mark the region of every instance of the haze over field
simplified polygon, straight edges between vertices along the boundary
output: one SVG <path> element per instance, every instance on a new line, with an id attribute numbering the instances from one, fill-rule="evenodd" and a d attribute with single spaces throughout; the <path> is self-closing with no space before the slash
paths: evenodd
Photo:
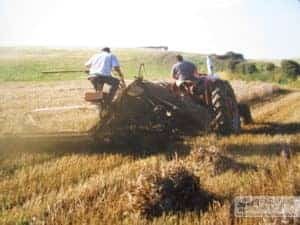
<path id="1" fill-rule="evenodd" d="M 173 50 L 221 54 L 230 50 L 241 52 L 248 58 L 287 58 L 300 57 L 300 47 L 299 43 L 300 33 L 298 26 L 300 19 L 300 3 L 296 0 L 271 0 L 267 1 L 251 0 L 214 0 L 206 1 L 188 0 L 183 3 L 178 0 L 158 1 L 160 0 L 146 1 L 130 0 L 100 1 L 92 0 L 82 1 L 60 0 L 47 0 L 43 1 L 33 0 L 22 1 L 18 0 L 0 0 L 0 25 L 1 29 L 0 42 L 1 46 L 14 45 L 72 46 L 99 46 L 108 45 L 112 47 L 132 47 L 154 45 L 167 45 Z"/>

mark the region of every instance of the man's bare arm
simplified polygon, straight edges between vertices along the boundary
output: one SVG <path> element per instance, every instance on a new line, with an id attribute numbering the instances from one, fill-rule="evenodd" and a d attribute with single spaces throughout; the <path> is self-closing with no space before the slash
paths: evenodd
<path id="1" fill-rule="evenodd" d="M 123 74 L 121 70 L 120 67 L 114 67 L 114 69 L 122 79 L 123 77 L 124 79 Z"/>
<path id="2" fill-rule="evenodd" d="M 171 78 L 176 79 L 178 79 L 177 73 L 175 69 L 175 66 L 173 66 L 171 70 L 171 75 L 170 73 Z"/>
<path id="3" fill-rule="evenodd" d="M 124 76 L 119 66 L 115 67 L 114 66 L 114 71 L 116 71 L 121 79 L 121 83 L 122 82 L 124 86 L 126 86 L 125 83 Z"/>

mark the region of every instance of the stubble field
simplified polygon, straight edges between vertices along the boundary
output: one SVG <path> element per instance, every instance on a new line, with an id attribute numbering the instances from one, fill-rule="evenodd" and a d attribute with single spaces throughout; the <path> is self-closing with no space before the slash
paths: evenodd
<path id="1" fill-rule="evenodd" d="M 158 149 L 151 154 L 145 153 L 144 149 L 112 149 L 107 146 L 98 146 L 85 136 L 66 136 L 67 132 L 85 132 L 98 122 L 97 112 L 93 109 L 79 109 L 54 112 L 31 112 L 38 108 L 69 106 L 77 105 L 87 106 L 82 97 L 85 91 L 92 87 L 87 81 L 62 81 L 25 83 L 5 82 L 0 84 L 0 146 L 0 224 L 147 224 L 270 224 L 272 219 L 234 218 L 231 208 L 234 197 L 242 195 L 300 196 L 300 94 L 299 90 L 279 91 L 277 86 L 264 83 L 247 83 L 239 80 L 231 82 L 240 101 L 250 102 L 255 124 L 244 126 L 241 134 L 223 137 L 212 134 L 188 136 L 184 137 L 177 143 L 171 143 L 164 149 Z M 148 219 L 131 210 L 130 188 L 140 177 L 145 169 L 154 173 L 161 168 L 177 162 L 182 164 L 197 176 L 203 189 L 221 198 L 215 201 L 205 211 L 182 211 L 171 213 Z M 209 171 L 211 165 L 209 161 L 206 167 L 190 157 L 198 148 L 212 149 L 232 159 L 230 166 L 215 175 Z M 43 136 L 35 138 L 20 137 L 34 132 L 43 133 L 63 133 L 62 137 L 54 136 L 47 139 Z M 242 170 L 236 171 L 231 165 L 248 165 Z M 284 148 L 292 153 L 289 159 L 282 154 Z M 155 150 L 156 146 L 152 144 L 151 148 Z"/>

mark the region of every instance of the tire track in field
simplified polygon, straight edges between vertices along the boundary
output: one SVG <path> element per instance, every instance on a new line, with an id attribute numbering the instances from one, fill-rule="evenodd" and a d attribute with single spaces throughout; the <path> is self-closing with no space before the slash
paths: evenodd
<path id="1" fill-rule="evenodd" d="M 267 102 L 252 106 L 252 113 L 254 120 L 254 124 L 249 125 L 243 127 L 243 133 L 273 135 L 279 134 L 282 135 L 292 135 L 300 133 L 300 92 L 292 92 L 292 93 L 272 99 Z"/>
<path id="2" fill-rule="evenodd" d="M 293 92 L 289 94 L 280 98 L 264 104 L 262 106 L 256 107 L 255 107 L 253 111 L 254 119 L 258 122 L 271 122 L 269 121 L 276 122 L 300 122 L 300 92 Z"/>

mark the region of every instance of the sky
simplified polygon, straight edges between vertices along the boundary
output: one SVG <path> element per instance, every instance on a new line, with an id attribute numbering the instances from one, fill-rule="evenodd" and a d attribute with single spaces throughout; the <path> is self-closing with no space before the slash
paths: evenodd
<path id="1" fill-rule="evenodd" d="M 164 45 L 168 46 L 170 50 L 175 50 L 208 54 L 216 53 L 222 54 L 228 51 L 242 52 L 247 58 L 289 58 L 300 57 L 300 0 L 294 0 L 105 0 L 0 0 L 0 46 L 38 46 L 61 47 L 100 47 L 104 46 L 117 47 L 134 47 Z"/>

